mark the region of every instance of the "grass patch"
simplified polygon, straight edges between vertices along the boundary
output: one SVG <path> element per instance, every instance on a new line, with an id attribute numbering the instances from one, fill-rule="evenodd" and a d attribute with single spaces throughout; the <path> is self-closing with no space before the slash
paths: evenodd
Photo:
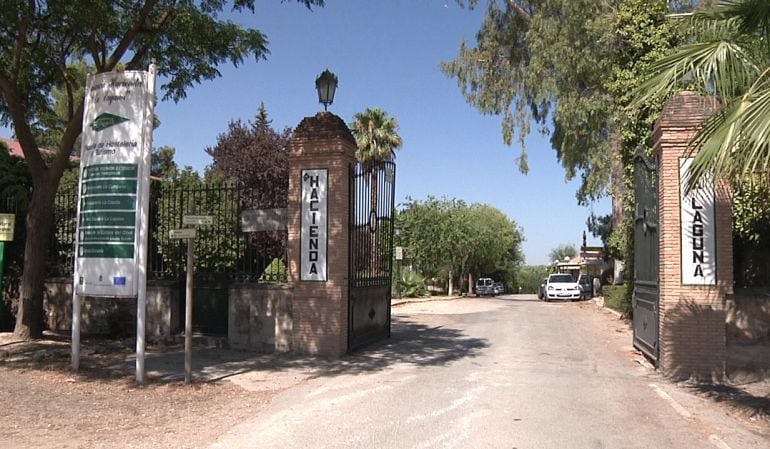
<path id="1" fill-rule="evenodd" d="M 631 295 L 632 291 L 628 284 L 621 285 L 606 285 L 602 287 L 605 307 L 607 307 L 617 311 L 628 317 L 632 317 L 632 312 Z"/>

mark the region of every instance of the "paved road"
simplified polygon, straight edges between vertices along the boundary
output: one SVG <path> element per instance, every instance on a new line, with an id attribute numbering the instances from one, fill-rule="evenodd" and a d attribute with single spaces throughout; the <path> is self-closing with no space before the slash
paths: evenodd
<path id="1" fill-rule="evenodd" d="M 217 448 L 685 448 L 770 448 L 767 436 L 749 424 L 726 415 L 718 405 L 671 384 L 637 361 L 626 325 L 588 303 L 544 303 L 529 295 L 514 296 L 406 304 L 394 308 L 394 331 L 391 340 L 340 361 L 337 368 L 291 388 L 251 420 L 235 426 L 212 447 Z"/>

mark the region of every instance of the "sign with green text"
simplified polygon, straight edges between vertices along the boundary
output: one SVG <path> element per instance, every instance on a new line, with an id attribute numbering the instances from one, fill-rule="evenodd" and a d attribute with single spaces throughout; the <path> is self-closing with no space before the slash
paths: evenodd
<path id="1" fill-rule="evenodd" d="M 151 154 L 154 93 L 154 72 L 128 71 L 106 73 L 87 77 L 85 107 L 82 137 L 76 241 L 75 286 L 77 295 L 128 297 L 136 296 L 141 276 L 137 275 L 138 265 L 144 262 L 146 251 L 149 190 L 150 153 Z"/>

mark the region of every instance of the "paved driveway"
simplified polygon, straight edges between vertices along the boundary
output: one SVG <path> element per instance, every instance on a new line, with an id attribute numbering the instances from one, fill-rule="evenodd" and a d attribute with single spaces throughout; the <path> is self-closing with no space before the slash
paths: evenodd
<path id="1" fill-rule="evenodd" d="M 240 423 L 221 436 L 212 448 L 298 448 L 302 447 L 367 448 L 709 448 L 769 448 L 767 421 L 752 422 L 725 413 L 726 408 L 683 387 L 672 385 L 649 368 L 631 346 L 630 331 L 625 323 L 587 303 L 544 303 L 529 295 L 402 304 L 394 308 L 393 338 L 317 370 L 287 390 L 252 419 Z M 248 386 L 248 376 L 233 380 Z"/>

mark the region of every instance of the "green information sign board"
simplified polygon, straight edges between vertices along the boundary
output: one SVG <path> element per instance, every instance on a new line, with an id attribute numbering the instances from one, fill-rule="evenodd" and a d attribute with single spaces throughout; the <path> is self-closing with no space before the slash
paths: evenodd
<path id="1" fill-rule="evenodd" d="M 115 228 L 85 228 L 80 231 L 80 242 L 134 242 L 135 238 L 135 229 Z"/>
<path id="2" fill-rule="evenodd" d="M 79 252 L 78 257 L 85 258 L 133 258 L 134 254 L 134 245 L 108 244 L 80 244 L 78 252 Z"/>
<path id="3" fill-rule="evenodd" d="M 136 179 L 138 175 L 137 164 L 96 164 L 85 167 L 83 171 L 83 179 L 86 180 L 101 178 L 132 178 Z"/>
<path id="4" fill-rule="evenodd" d="M 136 202 L 136 197 L 133 195 L 125 195 L 121 196 L 104 196 L 84 197 L 81 204 L 81 211 L 108 210 L 133 210 Z"/>
<path id="5" fill-rule="evenodd" d="M 84 166 L 82 170 L 79 211 L 79 223 L 77 235 L 78 246 L 77 257 L 82 266 L 96 267 L 99 272 L 107 274 L 101 267 L 112 267 L 112 272 L 106 280 L 104 274 L 91 275 L 91 284 L 104 291 L 111 285 L 121 290 L 127 285 L 130 272 L 128 268 L 135 259 L 138 200 L 138 164 L 112 163 L 110 164 L 93 164 Z M 111 259 L 111 262 L 86 262 L 94 259 Z M 84 283 L 89 276 L 79 276 L 79 287 Z"/>
<path id="6" fill-rule="evenodd" d="M 137 193 L 137 180 L 122 180 L 100 180 L 84 182 L 82 186 L 82 195 L 107 194 L 133 194 Z"/>
<path id="7" fill-rule="evenodd" d="M 105 212 L 101 210 L 97 211 L 92 211 L 81 213 L 81 226 L 124 226 L 133 228 L 135 223 L 135 212 L 113 211 Z"/>

